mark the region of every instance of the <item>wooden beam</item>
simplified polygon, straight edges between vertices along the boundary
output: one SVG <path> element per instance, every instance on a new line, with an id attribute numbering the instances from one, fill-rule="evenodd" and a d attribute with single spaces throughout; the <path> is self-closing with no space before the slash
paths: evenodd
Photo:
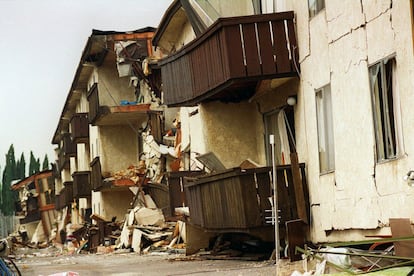
<path id="1" fill-rule="evenodd" d="M 300 219 L 307 224 L 309 220 L 308 219 L 306 202 L 304 194 L 304 187 L 303 187 L 301 178 L 300 169 L 298 161 L 298 157 L 296 152 L 290 154 L 291 162 L 291 167 L 293 179 L 294 191 L 295 191 L 296 205 L 298 216 L 299 220 Z"/>
<path id="2" fill-rule="evenodd" d="M 117 34 L 113 34 L 112 37 L 113 41 L 123 41 L 141 39 L 153 39 L 151 38 L 155 35 L 154 34 L 153 32 L 146 32 L 144 33 L 133 33 Z"/>

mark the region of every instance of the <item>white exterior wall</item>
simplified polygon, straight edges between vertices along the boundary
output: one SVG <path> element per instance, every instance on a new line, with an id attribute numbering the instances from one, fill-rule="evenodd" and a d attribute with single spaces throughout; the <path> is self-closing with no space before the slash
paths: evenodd
<path id="1" fill-rule="evenodd" d="M 63 169 L 61 172 L 62 185 L 64 182 L 68 182 L 72 181 L 72 177 L 71 174 L 70 169 Z M 62 187 L 63 189 L 63 186 Z"/>
<path id="2" fill-rule="evenodd" d="M 413 160 L 409 153 L 413 151 L 414 144 L 409 142 L 413 131 L 410 127 L 414 117 L 410 107 L 413 102 L 413 56 L 410 11 L 409 1 L 393 1 L 392 10 L 390 8 L 391 1 L 349 1 L 331 0 L 326 2 L 326 8 L 309 21 L 307 14 L 307 6 L 299 1 L 295 2 L 301 69 L 301 84 L 296 111 L 296 129 L 299 159 L 307 164 L 307 179 L 310 191 L 311 212 L 312 218 L 311 237 L 312 241 L 341 240 L 355 238 L 362 238 L 366 233 L 359 229 L 370 229 L 374 232 L 388 232 L 385 227 L 391 217 L 408 217 L 414 220 L 413 204 L 414 190 L 403 181 L 403 176 L 412 168 Z M 377 164 L 375 157 L 375 142 L 368 72 L 369 65 L 395 53 L 397 64 L 398 91 L 400 96 L 405 155 L 393 161 Z M 333 110 L 335 149 L 335 172 L 323 175 L 319 174 L 315 94 L 315 90 L 329 83 L 331 84 Z M 334 231 L 346 229 L 350 231 Z"/>

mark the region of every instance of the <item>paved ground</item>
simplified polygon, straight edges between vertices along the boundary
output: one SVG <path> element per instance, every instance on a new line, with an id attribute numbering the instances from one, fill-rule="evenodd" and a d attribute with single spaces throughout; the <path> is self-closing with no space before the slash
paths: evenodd
<path id="1" fill-rule="evenodd" d="M 118 254 L 112 253 L 103 255 L 93 254 L 63 255 L 54 257 L 46 256 L 28 256 L 16 261 L 16 263 L 21 271 L 22 275 L 41 275 L 45 276 L 57 273 L 71 271 L 79 273 L 79 275 L 120 275 L 124 276 L 141 275 L 250 275 L 276 275 L 276 269 L 275 265 L 268 261 L 257 262 L 253 261 L 217 260 L 207 260 L 197 257 L 188 257 L 178 254 L 161 255 L 161 254 L 139 255 L 135 253 L 124 253 Z M 290 275 L 290 273 L 278 273 L 278 275 Z"/>

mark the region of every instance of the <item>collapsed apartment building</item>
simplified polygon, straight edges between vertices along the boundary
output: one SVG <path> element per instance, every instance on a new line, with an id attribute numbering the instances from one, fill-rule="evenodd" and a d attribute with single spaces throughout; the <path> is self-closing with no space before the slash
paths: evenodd
<path id="1" fill-rule="evenodd" d="M 140 236 L 154 237 L 135 224 L 141 206 L 150 209 L 154 231 L 164 224 L 163 218 L 174 217 L 178 209 L 185 214 L 187 250 L 188 255 L 208 246 L 214 236 L 230 233 L 245 233 L 269 242 L 274 241 L 273 226 L 269 221 L 273 193 L 272 182 L 277 179 L 280 238 L 291 251 L 306 240 L 314 242 L 343 241 L 390 234 L 389 220 L 398 217 L 412 219 L 412 164 L 411 121 L 413 49 L 413 2 L 384 0 L 376 4 L 365 1 L 232 1 L 175 0 L 166 11 L 157 29 L 145 28 L 131 32 L 93 31 L 85 47 L 52 139 L 58 157 L 54 170 L 58 233 L 68 225 L 98 224 L 94 245 L 105 243 L 121 221 L 121 242 L 140 251 Z M 276 177 L 272 171 L 272 163 L 276 163 Z"/>
<path id="2" fill-rule="evenodd" d="M 55 208 L 55 187 L 54 178 L 51 170 L 46 170 L 34 174 L 21 180 L 15 181 L 10 188 L 18 193 L 18 198 L 16 204 L 16 212 L 15 214 L 18 219 L 18 229 L 16 229 L 21 237 L 21 243 L 32 243 L 36 244 L 48 241 L 50 236 L 53 236 L 53 232 L 58 214 Z"/>
<path id="3" fill-rule="evenodd" d="M 297 227 L 292 233 L 315 243 L 364 239 L 368 235 L 390 235 L 389 220 L 396 217 L 413 219 L 412 158 L 410 154 L 413 150 L 411 121 L 413 58 L 413 1 L 396 1 L 386 0 L 373 3 L 366 1 L 174 1 L 164 15 L 152 42 L 166 54 L 160 63 L 165 105 L 179 107 L 182 132 L 183 170 L 189 170 L 195 156 L 212 152 L 227 169 L 236 168 L 247 159 L 266 167 L 272 164 L 270 134 L 275 135 L 278 188 L 280 205 L 281 233 L 285 230 L 285 222 L 301 220 L 305 228 Z M 251 231 L 264 223 L 264 210 L 270 208 L 265 199 L 269 194 L 261 193 L 261 189 L 269 191 L 268 181 L 254 173 L 251 181 L 227 180 L 239 174 L 236 179 L 250 173 L 246 170 L 232 173 L 224 170 L 222 175 L 209 180 L 200 177 L 187 185 L 194 199 L 190 206 L 190 222 L 203 231 Z M 249 196 L 260 199 L 249 206 Z M 244 202 L 248 208 L 238 205 L 239 200 Z M 254 207 L 258 216 L 250 216 Z"/>

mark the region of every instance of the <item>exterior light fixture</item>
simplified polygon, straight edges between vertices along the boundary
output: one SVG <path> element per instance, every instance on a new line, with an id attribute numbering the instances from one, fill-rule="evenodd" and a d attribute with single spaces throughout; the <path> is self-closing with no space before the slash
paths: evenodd
<path id="1" fill-rule="evenodd" d="M 405 175 L 404 175 L 403 179 L 405 180 L 410 187 L 414 186 L 414 171 L 412 170 L 411 170 Z"/>
<path id="2" fill-rule="evenodd" d="M 291 96 L 287 98 L 287 104 L 291 106 L 294 106 L 295 105 L 297 101 L 295 96 Z"/>

